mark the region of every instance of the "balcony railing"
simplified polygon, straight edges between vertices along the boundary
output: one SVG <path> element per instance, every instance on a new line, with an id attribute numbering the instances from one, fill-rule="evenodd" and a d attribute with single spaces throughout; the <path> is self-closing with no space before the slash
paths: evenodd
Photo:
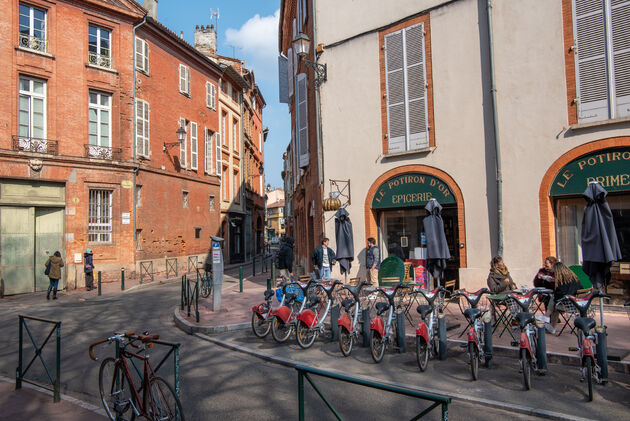
<path id="1" fill-rule="evenodd" d="M 122 148 L 115 148 L 86 144 L 84 145 L 85 151 L 85 156 L 89 158 L 95 158 L 109 160 L 120 161 L 122 156 Z"/>
<path id="2" fill-rule="evenodd" d="M 26 137 L 16 136 L 12 136 L 12 149 L 18 151 L 23 151 L 37 153 L 57 155 L 59 151 L 58 150 L 58 142 L 54 140 Z"/>
<path id="3" fill-rule="evenodd" d="M 91 52 L 89 52 L 88 55 L 88 60 L 91 65 L 93 65 L 106 68 L 111 68 L 111 59 L 108 55 L 104 55 Z"/>
<path id="4" fill-rule="evenodd" d="M 44 39 L 37 37 L 25 34 L 19 33 L 19 45 L 20 47 L 42 52 L 46 53 L 48 51 L 47 44 L 48 46 L 48 41 Z"/>

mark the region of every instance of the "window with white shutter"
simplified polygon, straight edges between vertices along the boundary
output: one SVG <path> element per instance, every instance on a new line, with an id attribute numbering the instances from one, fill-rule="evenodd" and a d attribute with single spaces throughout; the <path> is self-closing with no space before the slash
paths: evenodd
<path id="1" fill-rule="evenodd" d="M 180 167 L 182 168 L 186 168 L 187 148 L 187 132 L 184 137 L 184 139 L 182 143 L 180 143 Z M 186 129 L 186 121 L 184 118 L 180 118 L 180 127 Z"/>
<path id="2" fill-rule="evenodd" d="M 297 75 L 297 93 L 296 97 L 297 111 L 297 132 L 299 156 L 299 167 L 302 168 L 308 166 L 309 162 L 308 122 L 307 86 L 307 78 L 305 73 L 301 73 Z"/>
<path id="3" fill-rule="evenodd" d="M 198 166 L 198 139 L 197 122 L 191 122 L 190 125 L 191 137 L 190 135 L 191 141 L 191 169 L 197 170 Z"/>
<path id="4" fill-rule="evenodd" d="M 217 176 L 221 177 L 221 160 L 222 162 L 221 155 L 221 134 L 219 133 L 215 133 L 215 145 L 216 149 L 215 158 L 215 171 Z"/>
<path id="5" fill-rule="evenodd" d="M 149 146 L 149 104 L 145 101 L 138 99 L 136 101 L 136 151 L 138 155 L 148 157 L 150 153 Z"/>
<path id="6" fill-rule="evenodd" d="M 212 132 L 208 129 L 204 129 L 204 172 L 207 174 L 211 174 L 212 170 Z"/>
<path id="7" fill-rule="evenodd" d="M 216 110 L 216 89 L 215 85 L 210 82 L 206 82 L 206 103 L 207 107 Z"/>
<path id="8" fill-rule="evenodd" d="M 578 122 L 583 123 L 630 116 L 630 0 L 573 0 L 573 23 L 576 72 L 575 77 L 576 83 L 578 114 Z"/>
<path id="9" fill-rule="evenodd" d="M 148 42 L 140 38 L 136 37 L 135 42 L 135 47 L 136 69 L 148 74 L 149 70 L 149 47 Z"/>
<path id="10" fill-rule="evenodd" d="M 426 148 L 429 146 L 427 92 L 424 23 L 420 23 L 389 34 L 384 36 L 385 50 L 385 63 L 387 118 L 388 154 Z"/>
<path id="11" fill-rule="evenodd" d="M 179 67 L 179 91 L 186 95 L 190 95 L 190 70 L 187 66 L 180 64 Z"/>

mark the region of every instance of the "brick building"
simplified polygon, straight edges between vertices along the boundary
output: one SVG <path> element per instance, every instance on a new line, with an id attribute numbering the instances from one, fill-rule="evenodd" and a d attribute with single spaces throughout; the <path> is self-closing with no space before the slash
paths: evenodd
<path id="1" fill-rule="evenodd" d="M 321 209 L 322 198 L 339 195 L 354 225 L 355 258 L 350 274 L 365 275 L 365 247 L 367 237 L 377 238 L 383 257 L 394 254 L 406 259 L 422 251 L 422 221 L 428 199 L 435 198 L 444 206 L 442 213 L 451 256 L 445 276 L 472 290 L 485 285 L 491 257 L 502 254 L 517 284 L 529 286 L 545 255 L 556 255 L 568 265 L 581 265 L 580 230 L 585 201 L 581 196 L 590 181 L 599 181 L 607 190 L 624 262 L 614 270 L 609 291 L 619 299 L 629 298 L 630 275 L 623 271 L 630 259 L 630 177 L 630 76 L 629 29 L 630 4 L 628 0 L 485 1 L 471 0 L 399 0 L 393 8 L 388 1 L 369 0 L 353 2 L 283 0 L 280 8 L 279 42 L 281 81 L 288 81 L 279 91 L 292 115 L 292 137 L 285 175 L 292 178 L 287 196 L 294 206 L 297 263 L 303 262 L 323 231 L 334 245 L 334 217 Z M 311 45 L 295 51 L 307 37 Z"/>

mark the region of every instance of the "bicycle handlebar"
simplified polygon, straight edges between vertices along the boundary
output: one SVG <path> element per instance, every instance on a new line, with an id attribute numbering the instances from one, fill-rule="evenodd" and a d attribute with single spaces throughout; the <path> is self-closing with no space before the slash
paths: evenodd
<path id="1" fill-rule="evenodd" d="M 127 345 L 130 345 L 136 348 L 140 347 L 132 343 L 133 341 L 140 340 L 143 344 L 149 342 L 159 339 L 160 335 L 158 334 L 145 335 L 141 334 L 135 337 L 135 332 L 128 332 L 120 334 L 116 334 L 113 336 L 105 339 L 99 340 L 91 344 L 88 351 L 89 355 L 92 360 L 96 361 L 97 359 L 93 352 L 93 348 L 97 345 L 108 342 L 116 341 L 121 342 L 128 338 L 129 342 Z"/>

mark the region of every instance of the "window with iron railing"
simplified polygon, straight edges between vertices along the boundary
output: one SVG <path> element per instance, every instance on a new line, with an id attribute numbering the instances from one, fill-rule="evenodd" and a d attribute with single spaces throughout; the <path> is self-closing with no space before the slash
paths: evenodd
<path id="1" fill-rule="evenodd" d="M 89 25 L 88 40 L 88 62 L 92 65 L 107 68 L 112 68 L 111 49 L 111 30 L 92 24 Z"/>
<path id="2" fill-rule="evenodd" d="M 88 230 L 88 241 L 93 242 L 112 242 L 112 190 L 105 190 L 89 189 Z"/>
<path id="3" fill-rule="evenodd" d="M 46 21 L 47 11 L 24 3 L 19 3 L 19 47 L 25 48 L 42 52 L 47 52 Z"/>
<path id="4" fill-rule="evenodd" d="M 24 76 L 20 76 L 19 81 L 19 99 L 18 128 L 18 135 L 25 143 L 32 139 L 46 139 L 46 83 L 45 81 Z"/>

